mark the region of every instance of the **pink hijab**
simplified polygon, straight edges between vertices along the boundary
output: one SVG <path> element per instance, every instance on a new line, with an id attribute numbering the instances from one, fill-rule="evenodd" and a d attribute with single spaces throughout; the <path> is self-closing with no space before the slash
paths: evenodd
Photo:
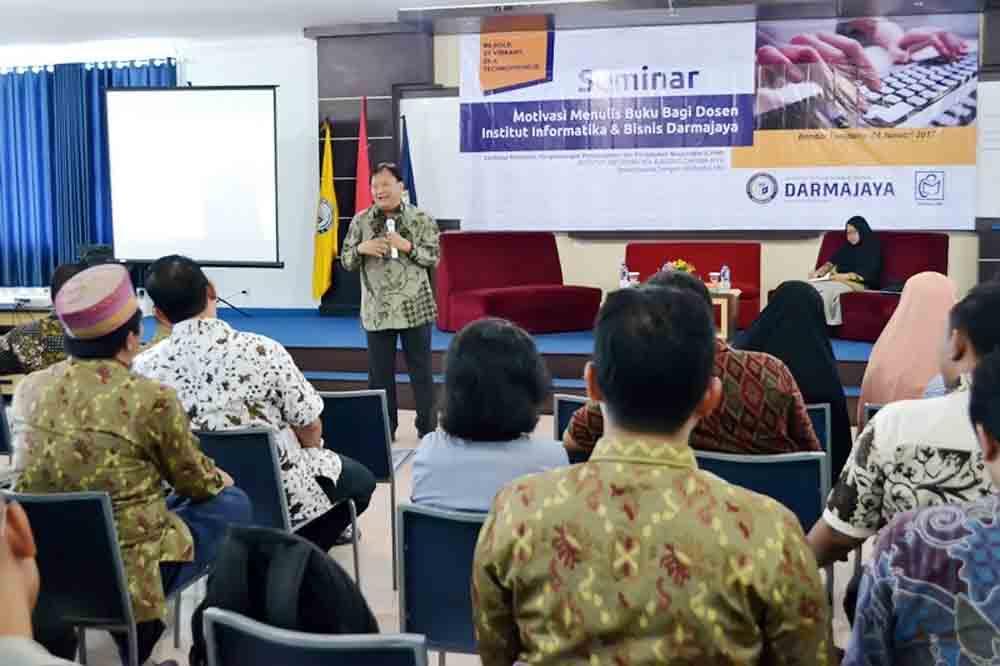
<path id="1" fill-rule="evenodd" d="M 950 310 L 956 302 L 956 287 L 953 281 L 940 273 L 924 272 L 913 276 L 906 282 L 900 301 L 890 320 L 875 344 L 866 368 L 858 408 L 858 423 L 862 423 L 864 403 L 881 404 L 922 397 L 929 381 L 939 373 L 939 351 Z"/>

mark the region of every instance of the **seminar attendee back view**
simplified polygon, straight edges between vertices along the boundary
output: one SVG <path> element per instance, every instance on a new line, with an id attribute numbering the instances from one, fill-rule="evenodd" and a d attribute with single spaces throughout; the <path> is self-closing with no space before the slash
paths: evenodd
<path id="1" fill-rule="evenodd" d="M 715 351 L 714 330 L 705 301 L 685 290 L 645 286 L 610 293 L 597 318 L 593 359 L 586 369 L 587 394 L 605 406 L 605 432 L 588 462 L 521 478 L 501 490 L 479 535 L 473 571 L 473 615 L 479 652 L 484 666 L 508 666 L 518 659 L 538 666 L 606 664 L 827 664 L 828 610 L 817 567 L 795 515 L 776 502 L 699 470 L 688 440 L 698 420 L 713 410 L 720 400 L 721 384 L 712 374 Z"/>
<path id="2" fill-rule="evenodd" d="M 348 505 L 340 500 L 353 499 L 359 514 L 367 508 L 375 486 L 374 476 L 361 464 L 324 448 L 321 423 L 322 399 L 298 369 L 287 350 L 271 338 L 236 330 L 217 317 L 215 289 L 197 264 L 187 257 L 173 255 L 161 258 L 148 267 L 145 283 L 159 321 L 172 329 L 169 337 L 135 359 L 136 371 L 174 388 L 191 418 L 192 427 L 199 430 L 221 430 L 250 427 L 269 428 L 276 433 L 279 461 L 292 524 L 298 533 L 324 550 L 331 549 L 350 522 Z"/>

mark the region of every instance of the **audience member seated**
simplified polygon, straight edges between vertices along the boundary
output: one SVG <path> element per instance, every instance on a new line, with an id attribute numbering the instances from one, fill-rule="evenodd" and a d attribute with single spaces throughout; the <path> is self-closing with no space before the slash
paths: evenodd
<path id="1" fill-rule="evenodd" d="M 479 535 L 473 570 L 474 625 L 483 666 L 508 666 L 518 660 L 538 666 L 561 664 L 827 664 L 828 607 L 816 565 L 795 515 L 775 501 L 700 471 L 688 440 L 698 420 L 712 412 L 721 400 L 722 383 L 712 376 L 716 337 L 709 309 L 690 289 L 643 286 L 611 292 L 597 317 L 593 360 L 586 368 L 587 393 L 606 409 L 605 433 L 588 462 L 518 479 L 499 493 Z"/>
<path id="2" fill-rule="evenodd" d="M 497 492 L 515 478 L 532 473 L 545 471 L 568 464 L 567 452 L 558 442 L 531 439 L 549 384 L 547 371 L 531 337 L 519 327 L 505 320 L 489 318 L 468 324 L 453 338 L 447 354 L 443 409 L 439 429 L 425 436 L 414 458 L 412 501 L 455 510 L 487 512 Z"/>
<path id="3" fill-rule="evenodd" d="M 971 503 L 941 506 L 901 514 L 882 532 L 861 583 L 852 640 L 844 663 L 850 666 L 882 664 L 938 664 L 947 665 L 999 663 L 1000 651 L 997 601 L 1000 597 L 999 565 L 996 544 L 1000 542 L 1000 497 L 994 492 Z M 982 457 L 995 486 L 1000 483 L 1000 352 L 992 352 L 975 370 L 969 409 Z"/>
<path id="4" fill-rule="evenodd" d="M 323 407 L 322 399 L 296 366 L 289 353 L 277 341 L 258 335 L 237 331 L 217 317 L 216 290 L 196 263 L 185 257 L 174 255 L 159 259 L 148 267 L 145 279 L 147 292 L 155 304 L 155 318 L 172 331 L 166 340 L 139 355 L 134 364 L 137 372 L 174 388 L 191 419 L 191 428 L 208 431 L 250 427 L 270 428 L 276 433 L 279 459 L 292 525 L 297 533 L 326 551 L 336 544 L 349 540 L 350 514 L 346 500 L 353 499 L 359 516 L 368 506 L 376 482 L 370 471 L 358 462 L 324 448 L 320 417 Z"/>
<path id="5" fill-rule="evenodd" d="M 55 657 L 33 640 L 32 615 L 37 602 L 40 585 L 36 561 L 36 548 L 27 515 L 19 505 L 6 503 L 4 496 L 0 493 L 0 664 L 23 666 L 61 666 L 75 663 Z"/>
<path id="6" fill-rule="evenodd" d="M 63 342 L 63 328 L 54 312 L 49 317 L 31 322 L 14 328 L 0 337 L 0 375 L 13 374 L 27 374 L 41 370 L 66 359 L 66 353 Z M 50 284 L 51 297 L 54 301 L 64 284 L 71 278 L 86 267 L 81 264 L 62 264 L 54 271 Z"/>
<path id="7" fill-rule="evenodd" d="M 822 450 L 806 410 L 805 403 L 793 376 L 782 361 L 768 354 L 735 350 L 720 339 L 716 339 L 714 373 L 721 380 L 723 388 L 721 403 L 716 410 L 699 421 L 692 434 L 690 442 L 693 449 L 738 454 L 770 454 Z M 604 421 L 600 404 L 592 400 L 575 413 L 564 435 L 564 444 L 568 451 L 589 453 L 604 433 Z M 711 298 L 706 286 L 698 279 L 679 270 L 657 273 L 647 283 L 652 286 L 668 286 L 693 292 L 711 309 Z"/>
<path id="8" fill-rule="evenodd" d="M 857 423 L 864 423 L 864 404 L 885 405 L 895 401 L 921 398 L 940 369 L 938 354 L 941 342 L 941 330 L 946 328 L 949 312 L 957 300 L 955 284 L 946 276 L 933 272 L 924 272 L 911 277 L 906 283 L 897 308 L 874 346 L 865 371 L 857 413 Z"/>
<path id="9" fill-rule="evenodd" d="M 852 446 L 851 427 L 846 398 L 837 367 L 823 313 L 823 305 L 816 291 L 808 283 L 793 281 L 784 283 L 772 293 L 767 306 L 752 326 L 741 334 L 733 344 L 738 349 L 772 354 L 786 364 L 808 404 L 828 403 L 831 407 L 831 466 L 833 478 L 838 478 Z"/>
<path id="10" fill-rule="evenodd" d="M 883 408 L 869 422 L 855 443 L 848 462 L 830 494 L 826 511 L 809 533 L 809 541 L 821 566 L 846 558 L 849 552 L 875 534 L 899 513 L 945 503 L 974 501 L 995 491 L 986 470 L 976 434 L 968 418 L 970 399 L 968 374 L 974 370 L 982 358 L 1000 347 L 1000 283 L 986 283 L 976 287 L 951 310 L 942 365 L 945 374 L 964 375 L 963 388 L 945 397 L 892 403 Z"/>
<path id="11" fill-rule="evenodd" d="M 246 494 L 232 486 L 232 479 L 200 451 L 199 443 L 190 431 L 186 414 L 172 389 L 132 373 L 129 367 L 140 345 L 141 316 L 126 269 L 119 265 L 108 264 L 89 268 L 70 279 L 56 297 L 55 309 L 66 331 L 65 345 L 70 358 L 25 378 L 16 389 L 13 406 L 15 464 L 21 472 L 16 490 L 28 493 L 101 491 L 109 493 L 138 630 L 140 663 L 146 660 L 163 630 L 166 612 L 165 597 L 206 569 L 211 562 L 228 524 L 248 521 L 252 511 Z M 72 658 L 76 645 L 74 630 L 53 617 L 39 619 L 39 640 L 60 657 Z M 164 498 L 163 483 L 171 485 L 174 494 Z M 126 654 L 125 639 L 119 635 L 119 650 Z"/>
<path id="12" fill-rule="evenodd" d="M 809 279 L 828 278 L 823 281 L 815 281 L 811 284 L 822 297 L 826 322 L 831 326 L 840 326 L 843 322 L 839 298 L 844 294 L 879 287 L 881 274 L 882 254 L 881 243 L 864 218 L 860 216 L 854 216 L 845 225 L 847 243 L 838 250 L 830 260 L 818 268 L 809 275 Z"/>

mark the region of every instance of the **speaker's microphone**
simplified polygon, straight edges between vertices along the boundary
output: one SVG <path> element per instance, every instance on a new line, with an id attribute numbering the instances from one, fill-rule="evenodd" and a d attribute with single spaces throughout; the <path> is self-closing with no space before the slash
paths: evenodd
<path id="1" fill-rule="evenodd" d="M 394 218 L 389 218 L 386 222 L 386 228 L 389 233 L 396 233 L 396 224 Z M 399 251 L 395 246 L 391 247 L 390 255 L 392 259 L 397 259 L 399 256 Z"/>

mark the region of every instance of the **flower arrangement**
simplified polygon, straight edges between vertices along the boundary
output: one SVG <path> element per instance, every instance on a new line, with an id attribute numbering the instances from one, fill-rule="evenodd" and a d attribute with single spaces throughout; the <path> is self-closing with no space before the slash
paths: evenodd
<path id="1" fill-rule="evenodd" d="M 665 263 L 662 268 L 663 271 L 679 271 L 691 274 L 696 273 L 696 268 L 694 265 L 683 259 L 675 259 Z"/>

